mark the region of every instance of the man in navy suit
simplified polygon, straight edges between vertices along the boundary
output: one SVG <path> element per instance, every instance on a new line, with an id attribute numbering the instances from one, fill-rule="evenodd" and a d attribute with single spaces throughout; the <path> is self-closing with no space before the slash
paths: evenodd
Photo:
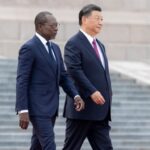
<path id="1" fill-rule="evenodd" d="M 19 124 L 22 129 L 27 129 L 30 120 L 33 126 L 33 133 L 31 141 L 31 146 L 30 150 L 56 150 L 56 147 L 54 139 L 54 134 L 53 129 L 58 109 L 59 101 L 59 85 L 62 86 L 63 90 L 71 97 L 73 98 L 72 101 L 74 103 L 75 107 L 74 106 L 75 111 L 79 111 L 84 108 L 84 104 L 83 100 L 79 96 L 77 91 L 67 74 L 65 70 L 60 50 L 58 46 L 50 40 L 55 38 L 58 30 L 58 24 L 54 16 L 49 12 L 40 12 L 35 19 L 35 26 L 36 32 L 35 36 L 24 44 L 21 48 L 19 52 L 18 65 L 17 75 L 16 100 L 16 110 L 19 114 L 20 120 Z"/>
<path id="2" fill-rule="evenodd" d="M 65 50 L 64 57 L 68 72 L 74 81 L 77 88 L 81 96 L 85 103 L 85 109 L 80 112 L 76 112 L 73 108 L 73 104 L 72 99 L 68 94 L 64 110 L 64 115 L 67 119 L 66 132 L 66 137 L 63 150 L 80 150 L 80 149 L 86 137 L 87 138 L 93 150 L 111 150 L 113 149 L 109 133 L 110 128 L 109 123 L 111 119 L 111 105 L 112 93 L 111 84 L 107 59 L 104 46 L 95 36 L 101 31 L 103 19 L 100 7 L 93 4 L 89 4 L 82 8 L 79 14 L 79 23 L 81 28 L 79 32 L 69 39 L 65 46 Z"/>

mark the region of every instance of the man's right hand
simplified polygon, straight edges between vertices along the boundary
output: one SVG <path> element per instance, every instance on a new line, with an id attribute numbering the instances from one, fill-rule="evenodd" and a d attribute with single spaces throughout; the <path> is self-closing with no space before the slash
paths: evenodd
<path id="1" fill-rule="evenodd" d="M 91 98 L 95 103 L 99 105 L 103 105 L 105 102 L 105 100 L 99 91 L 95 91 L 91 96 Z"/>
<path id="2" fill-rule="evenodd" d="M 84 109 L 85 108 L 85 104 L 83 100 L 80 96 L 76 96 L 74 99 L 75 102 L 74 103 L 76 111 L 80 111 Z"/>
<path id="3" fill-rule="evenodd" d="M 19 113 L 19 126 L 23 129 L 27 129 L 29 124 L 29 116 L 28 112 L 24 112 L 26 113 Z"/>

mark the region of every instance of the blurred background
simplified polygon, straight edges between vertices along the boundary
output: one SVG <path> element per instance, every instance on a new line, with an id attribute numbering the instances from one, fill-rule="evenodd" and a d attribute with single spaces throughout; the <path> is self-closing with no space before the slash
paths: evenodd
<path id="1" fill-rule="evenodd" d="M 150 71 L 150 0 L 74 0 L 76 1 L 67 0 L 0 0 L 0 150 L 28 150 L 30 145 L 30 138 L 32 130 L 31 125 L 27 131 L 21 130 L 18 126 L 18 117 L 15 113 L 15 86 L 18 51 L 22 44 L 34 35 L 34 19 L 36 14 L 41 11 L 48 11 L 52 12 L 60 24 L 58 34 L 55 40 L 60 46 L 63 54 L 63 48 L 65 43 L 68 39 L 70 37 L 79 30 L 78 19 L 78 12 L 83 6 L 89 3 L 93 3 L 102 7 L 104 19 L 104 24 L 102 32 L 97 36 L 105 45 L 109 61 L 113 91 L 112 111 L 111 134 L 114 150 L 150 150 Z M 57 120 L 55 128 L 56 138 L 57 150 L 61 150 L 63 145 L 65 129 L 65 119 L 62 118 L 62 114 L 65 97 L 65 95 L 62 90 L 60 97 L 60 114 Z M 87 140 L 86 140 L 81 150 L 91 150 Z"/>

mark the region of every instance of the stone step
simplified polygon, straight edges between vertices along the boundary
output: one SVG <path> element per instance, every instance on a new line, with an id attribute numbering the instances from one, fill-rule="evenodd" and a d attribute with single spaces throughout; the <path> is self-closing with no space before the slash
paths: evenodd
<path id="1" fill-rule="evenodd" d="M 144 117 L 146 118 L 139 117 L 139 118 L 141 122 L 138 122 L 138 118 L 134 117 L 133 118 L 131 117 L 127 117 L 129 118 L 128 120 L 126 116 L 126 118 L 124 117 L 121 118 L 120 116 L 118 117 L 113 117 L 112 115 L 112 129 L 117 130 L 118 128 L 122 129 L 123 128 L 126 132 L 127 129 L 126 128 L 124 129 L 124 125 L 126 125 L 128 129 L 132 129 L 131 130 L 135 127 L 133 126 L 137 126 L 138 127 L 134 129 L 136 130 L 132 130 L 134 131 L 139 129 L 140 130 L 146 130 L 141 128 L 143 127 L 140 126 L 145 125 L 143 126 L 147 128 L 150 124 L 149 122 L 148 122 L 144 120 L 148 120 L 148 117 Z M 1 120 L 0 119 L 1 123 L 2 128 L 3 126 L 7 126 L 8 130 L 10 127 L 10 131 L 12 126 L 16 127 L 16 130 L 18 130 L 19 126 L 19 119 L 15 119 L 14 121 L 10 121 L 2 119 Z M 57 120 L 56 127 L 57 130 L 58 129 L 60 128 L 57 128 L 57 126 L 65 126 L 65 119 L 63 120 Z M 14 132 L 13 129 L 12 132 Z M 30 124 L 31 126 L 31 123 Z"/>
<path id="2" fill-rule="evenodd" d="M 126 110 L 128 110 L 128 108 L 133 109 L 131 108 L 135 108 L 139 110 L 141 109 L 140 108 L 142 109 L 140 110 L 146 109 L 148 109 L 150 105 L 149 100 L 149 98 L 143 100 L 141 97 L 141 99 L 139 98 L 138 100 L 138 98 L 134 100 L 131 101 L 130 97 L 129 99 L 125 99 L 119 98 L 117 100 L 113 99 L 112 103 L 112 107 L 115 109 L 119 107 L 121 107 L 121 109 L 124 108 L 128 107 L 127 108 Z M 15 102 L 11 97 L 8 99 L 5 98 L 6 101 L 3 101 L 0 97 L 0 100 L 1 106 L 0 106 L 2 109 L 7 111 L 8 109 L 8 111 L 14 109 L 15 105 Z M 64 106 L 65 98 L 62 100 L 61 100 L 59 105 L 60 111 L 62 111 Z M 5 116 L 5 114 L 1 112 L 0 114 L 4 114 Z M 119 103 L 118 101 L 121 99 L 121 100 Z M 143 108 L 141 108 L 142 106 Z"/>
<path id="3" fill-rule="evenodd" d="M 126 87 L 120 87 L 122 88 L 116 87 L 113 86 L 112 89 L 113 87 L 113 92 L 114 94 L 121 93 L 119 94 L 127 92 L 125 93 L 131 93 L 139 95 L 142 94 L 148 94 L 146 95 L 150 94 L 149 91 L 149 89 L 142 89 L 139 87 L 134 88 L 130 88 L 130 89 Z"/>
<path id="4" fill-rule="evenodd" d="M 135 95 L 128 96 L 124 96 L 126 95 L 121 96 L 118 94 L 119 95 L 115 95 L 114 94 L 113 99 L 112 101 L 114 106 L 117 105 L 118 105 L 122 102 L 127 103 L 129 102 L 130 104 L 130 102 L 137 103 L 137 104 L 141 102 L 149 104 L 149 96 L 143 96 L 145 95 L 141 96 L 139 95 L 135 97 L 133 96 Z M 13 96 L 11 96 L 11 93 L 8 93 L 8 95 L 2 95 L 2 93 L 0 93 L 0 102 L 3 104 L 9 104 L 7 105 L 15 104 L 15 95 Z M 65 95 L 64 97 L 60 97 L 60 107 L 62 107 L 65 101 Z"/>
<path id="5" fill-rule="evenodd" d="M 15 67 L 17 64 L 17 60 L 15 59 L 3 59 L 5 58 L 2 59 L 1 57 L 0 62 L 0 66 L 3 65 L 10 65 Z"/>
<path id="6" fill-rule="evenodd" d="M 132 95 L 133 94 L 128 95 L 124 94 L 120 95 L 121 94 L 116 94 L 114 95 L 113 96 L 113 100 L 123 99 L 124 101 L 124 99 L 129 100 L 134 100 L 138 99 L 147 100 L 149 97 L 149 95 L 145 96 L 147 95 L 142 96 L 144 95 L 140 96 L 142 95 L 134 96 L 134 94 Z"/>
<path id="7" fill-rule="evenodd" d="M 119 103 L 121 104 L 117 103 L 119 104 L 113 105 L 112 110 L 113 111 L 128 111 L 126 112 L 131 111 L 143 111 L 143 113 L 146 112 L 150 111 L 149 106 L 150 108 L 150 104 L 145 103 L 140 105 L 138 104 L 129 105 L 131 104 L 129 103 L 130 104 L 126 103 L 121 103 L 123 104 Z M 8 112 L 10 111 L 11 113 L 14 109 L 14 106 L 8 105 L 10 106 L 3 105 L 1 107 L 0 105 L 0 110 L 1 110 L 0 114 L 2 114 L 7 111 Z M 64 105 L 60 105 L 60 110 L 63 110 Z"/>
<path id="8" fill-rule="evenodd" d="M 11 150 L 25 150 L 29 149 L 29 148 L 28 144 L 27 146 L 20 146 L 16 145 L 15 147 L 11 147 Z M 0 146 L 0 149 L 3 150 L 10 150 L 10 146 Z M 81 150 L 91 150 L 91 148 L 87 146 L 84 146 L 84 148 L 83 146 Z M 62 150 L 62 146 L 59 146 L 58 144 L 57 149 L 58 150 Z"/>
<path id="9" fill-rule="evenodd" d="M 139 119 L 141 119 L 141 122 L 138 122 L 138 119 L 137 117 L 136 119 L 134 118 L 128 120 L 127 118 L 123 119 L 125 118 L 122 119 L 118 117 L 118 119 L 116 116 L 116 118 L 112 116 L 112 120 L 113 122 L 111 124 L 113 130 L 114 128 L 114 131 L 118 130 L 117 131 L 120 129 L 121 131 L 121 129 L 126 132 L 129 132 L 126 130 L 134 131 L 139 130 L 139 131 L 142 130 L 140 131 L 146 130 L 141 127 L 144 126 L 145 128 L 149 128 L 150 124 L 150 123 L 145 121 L 147 119 L 143 120 L 145 119 L 142 120 L 140 117 Z M 6 126 L 7 124 L 7 128 L 9 127 L 11 128 L 13 126 L 17 127 L 16 128 L 17 131 L 19 127 L 19 122 L 18 120 L 20 119 L 17 119 L 13 121 L 2 120 L 1 122 L 1 126 Z M 65 119 L 63 120 L 57 120 L 56 126 L 61 126 L 65 126 Z M 125 128 L 124 130 L 124 125 L 127 126 L 127 129 Z M 14 132 L 13 130 L 10 131 Z M 137 126 L 137 128 L 134 127 Z M 56 128 L 57 131 L 57 127 Z M 20 131 L 21 133 L 21 130 Z"/>
<path id="10" fill-rule="evenodd" d="M 112 87 L 114 87 L 119 86 L 117 87 L 121 86 L 121 88 L 125 86 L 127 88 L 131 88 L 129 89 L 134 88 L 140 88 L 143 89 L 141 88 L 146 89 L 148 88 L 142 87 L 142 84 L 141 86 L 139 85 L 138 84 L 138 83 L 131 81 L 130 83 L 130 80 L 128 81 L 122 79 L 122 81 L 118 82 L 120 81 L 113 81 L 112 79 Z M 148 89 L 150 89 L 149 87 Z M 136 84 L 137 84 L 137 85 L 136 86 Z"/>
<path id="11" fill-rule="evenodd" d="M 129 115 L 129 114 L 124 115 L 120 115 L 116 116 L 118 115 L 114 116 L 113 114 L 112 119 L 114 120 L 119 119 L 123 121 L 124 120 L 128 121 L 129 120 L 135 120 L 136 123 L 136 120 L 140 119 L 141 121 L 141 122 L 145 120 L 148 120 L 150 118 L 150 114 L 149 116 L 145 116 L 146 113 L 142 115 L 131 115 L 133 114 Z M 140 113 L 141 113 L 141 112 L 140 111 Z"/>
<path id="12" fill-rule="evenodd" d="M 129 107 L 128 108 L 124 107 L 112 107 L 112 112 L 118 112 L 116 111 L 121 112 L 127 112 L 127 114 L 139 112 L 147 113 L 150 112 L 150 109 L 147 107 L 142 107 L 138 106 L 136 107 L 127 105 L 125 105 Z"/>
<path id="13" fill-rule="evenodd" d="M 121 101 L 119 101 L 119 97 L 118 99 L 113 99 L 112 104 L 112 105 L 115 109 L 117 107 L 121 107 L 125 106 L 125 107 L 129 105 L 131 105 L 128 107 L 134 107 L 132 106 L 138 107 L 142 106 L 143 107 L 149 107 L 150 103 L 148 100 L 137 99 L 136 101 L 136 99 L 131 101 L 132 100 L 122 99 L 121 97 Z M 1 106 L 4 106 L 4 108 L 8 108 L 8 109 L 13 107 L 15 104 L 15 97 L 13 98 L 3 98 L 5 97 L 1 98 L 0 99 Z M 60 97 L 59 106 L 61 108 L 63 108 L 64 107 L 65 97 Z"/>
<path id="14" fill-rule="evenodd" d="M 0 85 L 3 86 L 3 85 L 8 86 L 15 85 L 16 83 L 16 82 L 14 78 L 15 77 L 10 77 L 12 76 L 5 78 L 6 77 L 2 78 L 1 77 Z"/>
<path id="15" fill-rule="evenodd" d="M 115 87 L 113 85 L 113 95 L 116 96 L 119 94 L 123 94 L 124 95 L 128 94 L 128 96 L 132 96 L 133 95 L 134 97 L 134 93 L 138 98 L 139 95 L 144 96 L 150 96 L 149 90 L 145 91 L 145 89 L 141 89 L 137 87 L 138 88 L 133 89 L 135 88 L 128 89 L 130 88 L 124 86 L 124 87 L 119 88 L 119 86 Z M 16 88 L 15 90 L 14 85 L 11 84 L 9 85 L 6 83 L 9 82 L 9 84 L 12 79 L 11 78 L 6 80 L 8 81 L 5 83 L 0 83 L 0 93 L 2 93 L 6 91 L 8 91 L 12 93 L 13 92 L 15 92 Z M 65 98 L 65 93 L 62 97 L 61 95 L 61 98 Z"/>
<path id="16" fill-rule="evenodd" d="M 118 126 L 123 127 L 125 125 L 130 126 L 128 127 L 132 126 L 131 127 L 135 126 L 140 127 L 141 126 L 142 127 L 144 125 L 146 127 L 150 125 L 150 120 L 144 120 L 141 122 L 140 120 L 136 119 L 129 120 L 123 119 L 121 121 L 120 117 L 119 119 L 117 118 L 113 119 L 113 114 L 112 117 L 112 122 L 111 123 L 113 127 L 117 126 L 118 128 Z M 56 124 L 60 126 L 61 125 L 65 125 L 65 119 L 58 119 L 56 123 Z"/>
<path id="17" fill-rule="evenodd" d="M 139 123 L 136 125 L 136 121 L 135 123 L 125 123 L 125 121 L 117 121 L 119 122 L 114 121 L 114 120 L 113 118 L 113 122 L 111 126 L 112 128 L 111 132 L 114 133 L 118 133 L 127 132 L 125 133 L 133 132 L 146 133 L 147 129 L 149 132 L 149 128 L 150 124 L 149 123 L 145 123 L 143 120 L 142 123 Z M 12 132 L 14 133 L 15 132 L 19 132 L 23 134 L 22 130 L 19 129 L 19 123 L 17 121 L 14 123 L 12 122 L 5 122 L 5 124 L 2 123 L 2 126 L 5 126 L 6 124 L 7 123 L 12 123 L 12 125 L 8 125 L 7 124 L 7 128 L 4 130 L 0 129 L 1 133 L 8 133 L 8 134 Z M 62 123 L 56 123 L 55 128 L 56 131 L 55 131 L 57 135 L 62 134 L 64 135 L 65 133 L 65 128 L 62 129 L 62 130 L 56 126 L 65 126 L 64 120 Z M 30 134 L 32 133 L 31 130 L 32 129 L 29 129 L 25 132 L 28 132 Z M 14 126 L 17 128 L 12 128 L 12 130 L 11 130 L 11 126 Z M 144 126 L 144 130 L 143 128 L 142 126 Z M 124 126 L 125 124 L 126 128 Z M 9 126 L 10 126 L 10 128 L 8 128 Z M 127 119 L 126 122 L 128 121 Z M 138 126 L 136 127 L 134 126 Z M 117 137 L 116 139 L 118 139 Z M 6 130 L 7 129 L 9 130 Z"/>
<path id="18" fill-rule="evenodd" d="M 144 146 L 144 147 L 149 145 L 149 141 L 144 139 L 145 140 L 138 141 L 140 140 L 126 140 L 123 142 L 120 140 L 113 141 L 113 144 L 116 148 L 117 147 L 123 144 L 126 145 L 126 144 L 130 144 L 130 146 Z M 3 146 L 7 144 L 7 145 L 16 146 L 17 146 L 17 143 L 18 141 L 20 146 L 25 146 L 29 145 L 29 142 L 25 142 L 24 140 L 12 141 L 8 141 L 2 140 L 1 142 L 0 140 L 0 145 Z M 56 140 L 56 144 L 60 146 L 64 145 L 63 144 L 63 140 L 59 139 L 61 140 Z M 87 144 L 89 143 L 87 142 L 86 142 Z M 84 145 L 85 147 L 85 144 Z"/>
<path id="19" fill-rule="evenodd" d="M 116 115 L 118 111 L 114 113 L 112 110 L 112 120 L 114 121 L 111 123 L 116 125 L 118 123 L 119 125 L 123 125 L 121 124 L 126 123 L 128 125 L 136 124 L 136 123 L 140 125 L 145 123 L 145 125 L 148 124 L 146 125 L 150 124 L 149 119 L 148 120 L 149 116 L 150 115 L 143 115 L 145 114 L 140 115 L 141 112 L 139 110 L 139 114 L 138 112 L 135 114 L 131 114 L 126 112 L 120 113 L 123 115 Z M 2 126 L 6 125 L 10 127 L 13 126 L 19 127 L 18 126 L 18 124 L 19 120 L 17 116 L 15 117 L 14 117 L 15 115 L 14 113 L 14 116 L 11 117 L 11 115 L 4 117 L 4 116 L 0 118 L 1 123 L 1 127 Z M 56 123 L 58 126 L 65 125 L 65 121 L 66 119 L 61 117 L 61 115 L 60 115 L 56 122 Z M 138 119 L 139 117 L 140 121 Z"/>
<path id="20" fill-rule="evenodd" d="M 150 89 L 150 88 L 145 88 L 147 89 L 137 86 L 136 87 L 134 83 L 127 83 L 123 81 L 122 82 L 118 83 L 120 82 L 113 83 L 112 81 L 112 89 L 114 93 L 114 94 L 118 92 L 123 92 L 131 90 L 131 92 L 138 92 L 139 90 L 139 93 L 147 93 Z M 15 78 L 10 76 L 9 78 L 5 78 L 5 77 L 0 79 L 0 86 L 1 86 L 0 88 L 6 88 L 4 87 L 11 88 L 15 87 L 16 82 Z M 65 94 L 63 91 L 62 95 L 64 96 Z"/>
<path id="21" fill-rule="evenodd" d="M 140 105 L 138 106 L 150 105 L 150 101 L 146 102 L 140 101 L 124 101 L 126 100 L 122 101 L 123 100 L 119 101 L 112 101 L 112 105 L 114 106 L 118 106 L 116 105 L 121 106 L 123 106 L 128 104 L 129 105 L 133 105 L 131 106 L 136 105 L 134 106 Z"/>
<path id="22" fill-rule="evenodd" d="M 15 58 L 14 61 L 9 61 L 8 58 L 4 58 L 2 62 L 2 60 L 0 57 L 0 68 L 1 70 L 6 71 L 6 74 L 8 72 L 9 74 L 9 71 L 15 73 L 16 73 L 17 67 L 17 63 Z"/>
<path id="23" fill-rule="evenodd" d="M 141 122 L 142 121 L 135 119 L 137 120 L 133 119 L 135 120 L 131 119 L 133 120 L 127 120 L 129 121 L 117 119 L 115 120 L 113 120 L 112 125 L 113 126 L 117 126 L 115 125 L 120 126 L 126 126 L 131 125 L 140 126 L 144 126 L 142 125 L 147 126 L 149 126 L 150 124 L 150 120 L 144 120 Z"/>
<path id="24" fill-rule="evenodd" d="M 128 146 L 119 146 L 114 149 L 116 150 L 136 150 L 134 149 L 139 150 L 143 149 L 142 147 L 132 146 L 133 147 Z M 11 150 L 25 150 L 29 149 L 28 146 L 24 147 L 20 146 L 14 146 L 16 147 L 12 147 Z M 6 147 L 0 147 L 2 150 L 10 150 L 10 147 L 8 146 Z M 85 147 L 81 148 L 81 150 L 91 150 L 91 148 L 89 147 Z M 62 150 L 62 146 L 58 146 L 57 149 L 58 150 Z M 144 149 L 145 150 L 149 150 L 150 149 L 149 145 L 148 147 L 144 147 Z"/>
<path id="25" fill-rule="evenodd" d="M 113 101 L 115 101 L 121 98 L 123 101 L 128 99 L 131 98 L 133 99 L 131 100 L 136 100 L 137 97 L 137 101 L 139 99 L 143 99 L 143 101 L 148 99 L 146 98 L 149 98 L 150 95 L 146 92 L 145 94 L 141 92 L 138 92 L 140 93 L 135 96 L 133 93 L 128 93 L 128 95 L 125 95 L 127 94 L 123 92 L 122 94 L 122 91 L 120 95 L 118 91 L 118 93 L 114 93 L 113 96 Z M 0 97 L 1 101 L 3 98 L 7 100 L 6 101 L 10 99 L 12 101 L 13 100 L 14 100 L 16 95 L 15 92 L 9 91 L 11 92 L 5 92 L 7 91 L 3 92 L 0 92 Z M 60 95 L 60 100 L 61 98 L 63 102 L 64 100 L 66 96 L 67 95 L 63 93 L 63 94 Z M 15 84 L 14 87 L 15 89 Z M 11 97 L 12 99 L 9 98 Z"/>
<path id="26" fill-rule="evenodd" d="M 142 138 L 142 139 L 146 138 L 150 138 L 150 132 L 145 132 L 147 131 L 140 133 L 139 131 L 137 134 L 136 130 L 134 133 L 134 131 L 130 132 L 123 131 L 121 132 L 111 132 L 111 137 L 114 139 L 120 139 L 117 137 L 121 137 L 128 140 L 131 139 L 137 139 L 137 140 Z M 31 133 L 25 131 L 23 132 L 24 131 L 20 129 L 21 132 L 13 133 L 15 132 L 6 133 L 8 132 L 2 133 L 4 132 L 0 133 L 0 139 L 3 138 L 8 138 L 8 136 L 11 141 L 11 139 L 14 140 L 14 136 L 17 141 L 18 139 L 19 141 L 20 137 L 24 136 L 25 139 L 29 139 L 28 138 L 30 139 L 31 135 Z M 61 137 L 64 137 L 65 133 L 66 132 L 62 131 L 58 133 L 56 133 L 56 136 L 59 135 L 59 139 L 61 139 Z"/>
<path id="27" fill-rule="evenodd" d="M 12 72 L 10 72 L 2 72 L 0 75 L 0 79 L 2 79 L 7 78 L 5 79 L 10 78 L 15 80 L 16 76 L 16 72 L 15 72 L 11 74 L 8 74 Z M 1 68 L 0 69 L 1 70 L 3 71 Z"/>
<path id="28" fill-rule="evenodd" d="M 122 107 L 123 108 L 114 107 L 116 108 L 112 107 L 112 113 L 118 113 L 116 112 L 120 113 L 124 113 L 124 115 L 126 111 L 128 113 L 126 114 L 135 113 L 141 113 L 142 111 L 143 114 L 150 113 L 149 107 L 145 107 L 141 109 L 140 105 L 138 108 L 136 108 L 133 106 L 132 108 L 132 106 L 128 108 Z M 13 111 L 14 115 L 15 113 L 15 105 L 14 108 L 9 108 L 5 109 L 7 108 L 2 108 L 2 112 L 0 112 L 0 115 L 5 115 L 7 113 L 9 115 L 11 115 Z M 63 110 L 63 108 L 61 108 L 58 110 L 62 112 Z"/>
<path id="29" fill-rule="evenodd" d="M 4 87 L 5 88 L 0 88 L 1 93 L 7 91 L 12 92 L 12 93 L 16 91 L 14 88 Z M 11 83 L 11 78 L 10 81 Z"/>
<path id="30" fill-rule="evenodd" d="M 126 92 L 114 92 L 113 94 L 113 98 L 112 96 L 114 104 L 123 102 L 125 103 L 128 102 L 129 98 L 130 100 L 129 104 L 131 101 L 131 103 L 134 102 L 136 103 L 137 100 L 137 103 L 141 103 L 139 101 L 141 98 L 143 102 L 150 103 L 148 102 L 147 101 L 147 100 L 150 96 L 150 94 L 146 92 L 138 92 L 140 93 L 136 92 L 138 93 L 134 92 L 130 93 Z M 11 90 L 7 93 L 6 94 L 4 90 L 4 92 L 0 92 L 0 101 L 3 102 L 11 103 L 15 103 L 15 101 L 16 95 L 14 91 L 13 90 L 15 89 L 12 89 L 12 92 Z M 59 95 L 59 101 L 61 105 L 65 102 L 66 94 L 62 94 L 64 95 Z M 117 101 L 120 99 L 121 99 L 121 101 Z"/>
<path id="31" fill-rule="evenodd" d="M 15 80 L 17 75 L 16 72 L 15 70 L 14 72 L 14 68 L 10 67 L 9 68 L 7 65 L 2 67 L 4 67 L 3 70 L 1 66 L 0 69 L 0 71 L 3 73 L 0 74 L 0 78 L 1 80 L 6 79 L 11 77 L 12 78 Z M 128 80 L 122 79 L 117 76 L 113 75 L 111 75 L 111 80 L 113 83 L 111 84 L 115 85 L 120 84 L 126 85 L 126 84 L 135 86 L 136 87 L 138 86 L 134 84 L 136 84 L 136 81 L 132 80 Z M 143 87 L 139 85 L 140 88 L 145 88 Z M 10 68 L 10 71 L 9 69 Z M 120 79 L 117 79 L 118 78 Z"/>
<path id="32" fill-rule="evenodd" d="M 145 126 L 144 128 L 138 125 L 136 126 L 131 125 L 133 124 L 129 124 L 126 126 L 122 126 L 116 125 L 115 127 L 112 123 L 112 122 L 110 123 L 112 127 L 111 130 L 111 132 L 117 132 L 115 131 L 119 132 L 123 132 L 121 131 L 126 132 L 134 131 L 135 132 L 139 130 L 139 132 L 145 130 L 150 131 L 149 128 L 150 130 L 150 126 Z M 1 133 L 4 132 L 4 133 L 8 131 L 9 132 L 17 131 L 19 131 L 17 130 L 22 131 L 17 124 L 11 124 L 13 125 L 7 124 L 9 125 L 0 125 L 0 129 Z M 58 122 L 58 118 L 56 121 L 56 125 L 55 128 L 56 134 L 57 134 L 62 131 L 65 131 L 65 123 L 63 127 L 63 125 L 59 125 L 57 122 Z M 32 131 L 32 128 L 31 123 L 27 130 L 27 131 L 31 132 L 29 131 Z M 65 122 L 65 120 L 62 121 Z"/>
<path id="33" fill-rule="evenodd" d="M 25 145 L 27 146 L 18 146 L 16 145 L 15 147 L 11 147 L 11 150 L 25 150 L 29 149 L 29 146 Z M 6 145 L 8 146 L 0 146 L 0 149 L 3 150 L 10 150 L 10 146 Z"/>
<path id="34" fill-rule="evenodd" d="M 124 132 L 128 132 L 126 133 L 130 132 L 135 131 L 133 132 L 138 132 L 142 133 L 142 132 L 150 129 L 149 127 L 144 127 L 144 130 L 142 127 L 138 127 L 132 126 L 130 128 L 129 124 L 127 127 L 126 125 L 126 128 L 122 126 L 123 127 L 118 126 L 120 127 L 117 126 L 117 127 L 112 126 L 111 131 L 111 133 L 115 132 L 115 133 L 119 132 L 117 133 Z M 135 138 L 134 140 L 136 140 Z M 114 140 L 115 140 L 115 139 L 114 138 Z M 116 138 L 116 140 L 117 140 L 117 139 Z"/>

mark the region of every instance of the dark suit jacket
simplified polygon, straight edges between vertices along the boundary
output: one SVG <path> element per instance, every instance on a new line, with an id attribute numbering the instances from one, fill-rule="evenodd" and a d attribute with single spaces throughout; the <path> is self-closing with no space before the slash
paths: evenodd
<path id="1" fill-rule="evenodd" d="M 108 64 L 104 46 L 101 42 L 97 40 L 98 43 L 102 51 L 104 57 L 105 65 L 105 70 L 103 67 L 100 61 L 97 57 L 95 52 L 94 52 L 93 48 L 87 39 L 82 32 L 78 32 L 77 34 L 70 39 L 67 43 L 65 47 L 65 54 L 64 54 L 66 66 L 69 73 L 73 79 L 77 88 L 79 92 L 79 93 L 85 102 L 85 108 L 84 110 L 80 112 L 76 112 L 73 108 L 73 104 L 70 96 L 67 96 L 67 97 L 64 110 L 64 116 L 70 118 L 78 119 L 91 120 L 102 120 L 106 118 L 106 117 L 110 120 L 111 120 L 110 109 L 112 93 L 111 86 L 110 77 L 109 75 Z M 91 94 L 97 90 L 100 91 L 106 101 L 104 105 L 98 105 L 93 102 L 90 97 Z"/>
<path id="2" fill-rule="evenodd" d="M 16 96 L 16 111 L 24 110 L 28 109 L 29 111 L 30 116 L 52 117 L 57 112 L 59 103 L 59 85 L 61 85 L 66 92 L 73 98 L 74 96 L 78 94 L 70 79 L 69 79 L 67 74 L 64 68 L 64 66 L 60 50 L 58 46 L 56 44 L 52 43 L 53 50 L 55 54 L 57 62 L 57 67 L 54 67 L 54 65 L 50 59 L 49 55 L 46 50 L 44 46 L 39 39 L 35 36 L 33 38 L 24 44 L 21 48 L 19 52 L 18 66 L 17 75 Z"/>

